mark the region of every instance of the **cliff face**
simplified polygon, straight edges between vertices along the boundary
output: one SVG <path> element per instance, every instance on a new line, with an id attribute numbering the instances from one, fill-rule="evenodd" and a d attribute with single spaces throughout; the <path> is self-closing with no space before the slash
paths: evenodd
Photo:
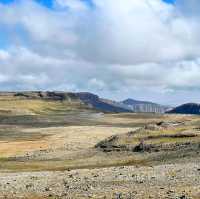
<path id="1" fill-rule="evenodd" d="M 30 99 L 38 99 L 55 100 L 69 100 L 67 101 L 75 100 L 79 100 L 79 98 L 75 95 L 77 94 L 65 92 L 55 92 L 45 91 L 47 92 L 39 91 L 34 91 L 36 92 L 32 91 L 34 92 L 23 92 L 9 93 L 14 97 Z"/>
<path id="2" fill-rule="evenodd" d="M 188 104 L 184 104 L 173 109 L 167 112 L 168 113 L 184 114 L 198 114 L 199 116 L 200 112 L 200 104 L 194 103 L 186 103 Z"/>
<path id="3" fill-rule="evenodd" d="M 164 113 L 166 110 L 167 109 L 163 107 L 158 105 L 148 104 L 138 104 L 134 105 L 131 105 L 130 108 L 133 112 L 141 112 L 146 113 L 144 112 L 157 113 Z"/>
<path id="4" fill-rule="evenodd" d="M 160 105 L 155 103 L 144 101 L 139 101 L 131 99 L 128 99 L 121 102 L 121 103 L 127 106 L 131 111 L 136 112 L 145 112 L 143 113 L 147 112 L 148 114 L 148 112 L 155 113 L 165 113 L 165 112 L 168 108 L 168 107 Z"/>

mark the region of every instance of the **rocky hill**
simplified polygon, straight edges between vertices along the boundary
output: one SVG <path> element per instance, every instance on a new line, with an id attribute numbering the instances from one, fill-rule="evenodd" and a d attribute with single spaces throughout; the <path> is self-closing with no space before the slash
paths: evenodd
<path id="1" fill-rule="evenodd" d="M 112 136 L 98 143 L 95 147 L 103 151 L 104 152 L 121 151 L 144 152 L 154 153 L 160 152 L 169 153 L 173 151 L 186 150 L 186 149 L 195 151 L 197 149 L 200 142 L 200 137 L 199 132 L 197 128 L 192 129 L 186 126 L 184 122 L 178 122 L 171 121 L 167 122 L 160 122 L 156 124 L 150 124 L 127 133 L 128 134 L 124 134 Z"/>
<path id="2" fill-rule="evenodd" d="M 167 112 L 168 113 L 184 114 L 198 114 L 199 116 L 200 112 L 200 104 L 194 103 L 186 103 L 188 104 L 184 104 L 173 109 Z"/>

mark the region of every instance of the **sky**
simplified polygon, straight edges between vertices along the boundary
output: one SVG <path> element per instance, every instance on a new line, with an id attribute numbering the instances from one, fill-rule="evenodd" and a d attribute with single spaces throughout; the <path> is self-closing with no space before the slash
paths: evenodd
<path id="1" fill-rule="evenodd" d="M 200 103 L 200 13 L 200 0 L 98 0 L 0 0 L 0 90 L 5 91 L 30 90 L 53 90 L 78 92 L 87 91 L 95 93 L 103 97 L 118 100 L 129 98 L 148 100 L 167 105 L 176 105 L 188 102 L 195 102 Z"/>

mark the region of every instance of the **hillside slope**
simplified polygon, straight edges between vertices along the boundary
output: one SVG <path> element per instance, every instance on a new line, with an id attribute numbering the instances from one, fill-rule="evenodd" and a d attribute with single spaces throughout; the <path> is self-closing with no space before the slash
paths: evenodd
<path id="1" fill-rule="evenodd" d="M 51 114 L 55 115 L 60 114 L 64 114 L 70 111 L 89 109 L 90 109 L 90 107 L 83 103 L 74 93 L 54 92 L 1 92 L 0 95 L 0 115 L 25 115 L 46 114 Z"/>

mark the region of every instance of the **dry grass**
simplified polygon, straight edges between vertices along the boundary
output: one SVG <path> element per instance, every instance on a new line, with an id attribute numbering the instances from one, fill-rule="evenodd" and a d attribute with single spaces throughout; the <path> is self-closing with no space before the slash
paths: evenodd
<path id="1" fill-rule="evenodd" d="M 145 160 L 140 157 L 135 156 L 131 155 L 124 155 L 117 156 L 115 157 L 111 155 L 109 156 L 102 156 L 98 154 L 92 155 L 90 158 L 89 154 L 85 154 L 82 158 L 78 158 L 66 160 L 60 160 L 32 161 L 20 161 L 16 160 L 16 161 L 5 158 L 1 158 L 0 161 L 0 168 L 1 172 L 13 172 L 44 171 L 63 171 L 68 169 L 72 170 L 77 169 L 87 169 L 102 168 L 106 168 L 116 166 L 141 165 L 139 166 L 149 166 L 150 164 Z"/>
<path id="2" fill-rule="evenodd" d="M 4 114 L 7 115 L 13 114 L 14 115 L 26 115 L 45 114 L 56 114 L 54 113 L 63 114 L 67 112 L 67 111 L 71 111 L 79 109 L 84 107 L 84 105 L 80 104 L 80 102 L 57 101 L 41 100 L 34 100 L 28 99 L 30 100 L 24 99 L 8 99 L 10 100 L 1 99 L 0 102 L 0 113 L 4 115 Z"/>
<path id="3" fill-rule="evenodd" d="M 0 158 L 9 157 L 13 157 L 22 155 L 26 155 L 27 153 L 32 152 L 36 150 L 43 150 L 48 149 L 49 145 L 49 143 L 47 141 L 43 140 L 39 140 L 35 141 L 28 141 L 10 142 L 0 142 Z"/>

